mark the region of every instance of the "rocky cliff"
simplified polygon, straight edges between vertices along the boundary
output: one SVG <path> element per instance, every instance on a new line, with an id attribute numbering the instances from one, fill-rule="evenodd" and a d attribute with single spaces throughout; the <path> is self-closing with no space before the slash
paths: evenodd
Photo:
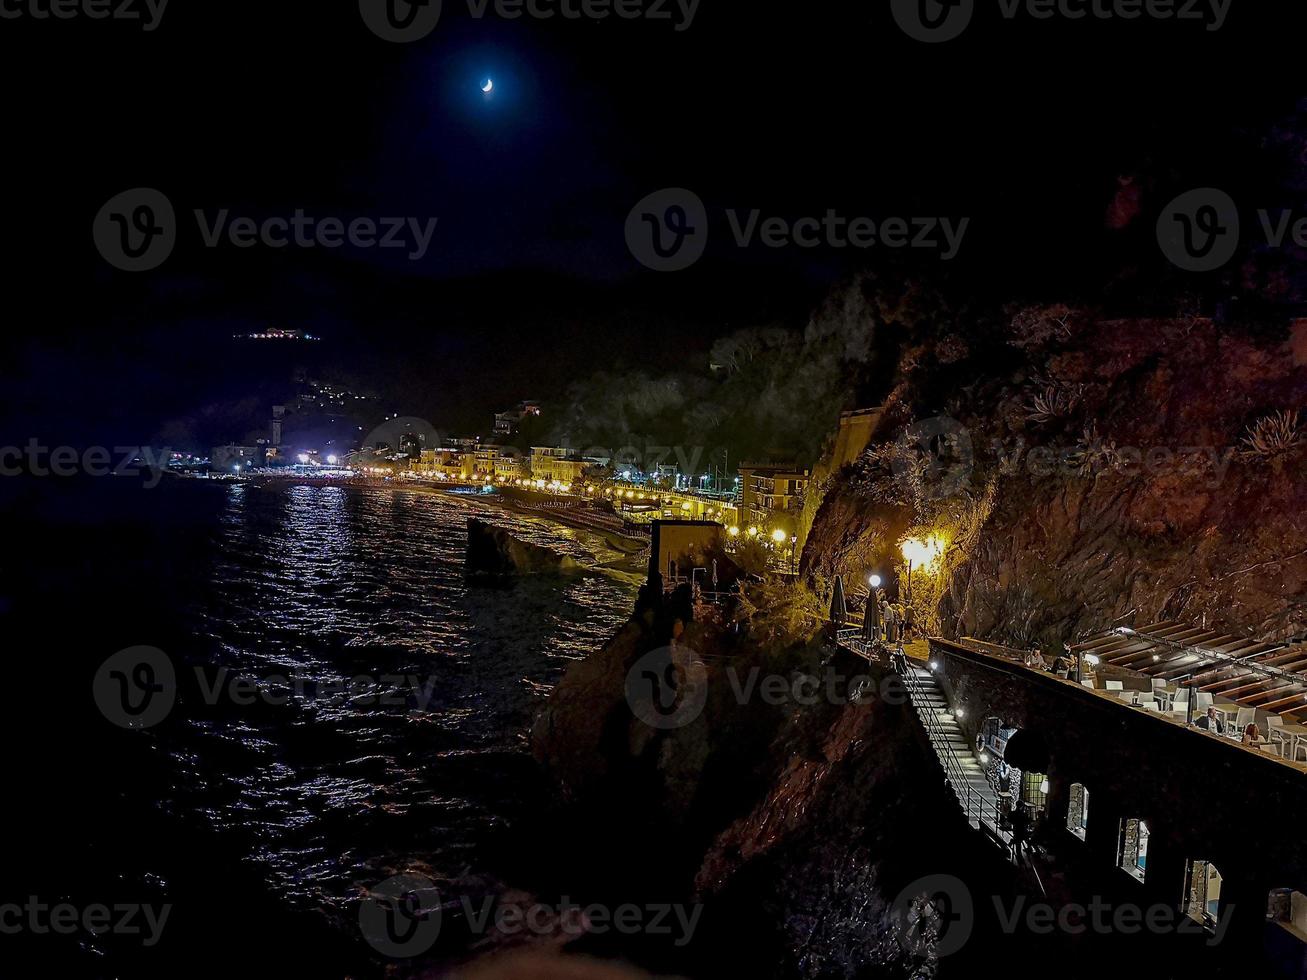
<path id="1" fill-rule="evenodd" d="M 630 897 L 632 889 L 704 904 L 701 931 L 667 971 L 689 976 L 757 975 L 762 977 L 893 976 L 933 977 L 937 966 L 932 945 L 906 938 L 896 899 L 909 883 L 942 870 L 1000 881 L 1006 872 L 987 863 L 992 854 L 960 846 L 969 832 L 892 677 L 882 669 L 835 651 L 816 625 L 790 633 L 767 628 L 804 600 L 793 594 L 756 596 L 771 612 L 755 609 L 742 634 L 709 616 L 680 619 L 670 603 L 645 608 L 603 650 L 568 670 L 532 733 L 535 754 L 560 785 L 573 837 L 554 838 L 563 853 L 599 857 L 611 877 L 598 874 L 588 883 L 592 892 Z M 634 701 L 633 684 L 660 655 L 668 658 L 681 678 L 677 710 L 652 721 Z M 787 682 L 782 693 L 764 694 L 764 677 L 819 679 L 818 695 L 804 699 Z"/>
<path id="2" fill-rule="evenodd" d="M 897 578 L 901 596 L 908 585 L 900 544 L 908 538 L 931 542 L 939 553 L 913 576 L 916 604 L 941 634 L 1060 649 L 1062 643 L 1133 614 L 1139 623 L 1168 618 L 1202 619 L 1260 636 L 1288 637 L 1307 629 L 1307 501 L 1302 412 L 1307 400 L 1307 323 L 1225 325 L 1206 319 L 1106 320 L 1064 308 L 1017 313 L 985 343 L 956 347 L 929 338 L 907 352 L 877 444 L 832 478 L 804 550 L 803 568 L 819 588 L 836 573 L 858 577 L 873 569 Z"/>

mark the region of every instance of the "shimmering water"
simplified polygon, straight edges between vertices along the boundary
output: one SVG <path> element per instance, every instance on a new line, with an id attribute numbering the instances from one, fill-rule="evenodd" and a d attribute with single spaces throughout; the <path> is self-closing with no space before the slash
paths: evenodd
<path id="1" fill-rule="evenodd" d="M 173 751 L 194 779 L 182 781 L 178 794 L 201 803 L 213 828 L 258 837 L 251 855 L 278 894 L 298 903 L 336 903 L 398 866 L 419 862 L 449 876 L 480 865 L 477 844 L 491 825 L 522 816 L 521 776 L 530 763 L 526 735 L 533 713 L 569 662 L 596 650 L 630 612 L 635 586 L 610 576 L 525 578 L 504 589 L 468 586 L 463 571 L 467 516 L 474 513 L 531 540 L 589 562 L 601 551 L 583 532 L 562 531 L 496 511 L 471 498 L 467 503 L 416 492 L 304 486 L 270 489 L 231 487 L 212 555 L 211 591 L 195 606 L 194 629 L 208 651 L 207 664 L 258 678 L 276 676 L 301 681 L 305 696 L 254 715 L 219 705 L 216 718 L 188 718 L 188 739 Z M 361 675 L 378 681 L 403 707 L 343 689 L 346 681 Z M 222 776 L 216 782 L 201 775 L 211 760 L 222 759 Z"/>
<path id="2" fill-rule="evenodd" d="M 3 859 L 16 894 L 55 894 L 74 901 L 168 900 L 176 906 L 163 942 L 148 951 L 117 937 L 79 936 L 68 975 L 196 975 L 201 962 L 228 970 L 269 960 L 240 945 L 256 934 L 272 940 L 294 967 L 317 955 L 333 964 L 330 946 L 368 958 L 352 918 L 359 893 L 399 870 L 420 869 L 434 877 L 481 876 L 513 884 L 518 861 L 499 845 L 548 804 L 548 790 L 529 754 L 528 733 L 534 714 L 569 663 L 596 649 L 630 613 L 638 584 L 614 574 L 525 577 L 500 587 L 471 586 L 463 577 L 467 517 L 477 516 L 590 564 L 615 557 L 596 536 L 511 515 L 483 501 L 399 489 L 221 484 L 170 481 L 149 490 L 99 484 L 41 485 L 0 500 L 6 519 L 39 545 L 11 549 L 0 591 L 9 626 L 42 637 L 14 665 L 14 689 L 32 692 L 7 718 L 13 738 L 30 747 L 11 767 L 10 778 L 30 802 L 19 815 L 27 846 Z M 180 699 L 166 722 L 146 732 L 123 732 L 100 717 L 89 695 L 93 671 L 113 651 L 138 643 L 162 647 L 178 667 Z M 281 677 L 293 684 L 289 696 L 245 704 L 203 692 L 204 683 L 239 674 L 281 694 Z M 343 681 L 366 676 L 366 688 L 344 689 Z M 39 940 L 42 954 L 59 940 Z"/>

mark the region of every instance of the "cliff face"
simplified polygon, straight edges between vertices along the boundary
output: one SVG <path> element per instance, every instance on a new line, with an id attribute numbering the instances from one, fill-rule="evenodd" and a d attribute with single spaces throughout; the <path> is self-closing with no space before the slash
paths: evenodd
<path id="1" fill-rule="evenodd" d="M 804 568 L 815 577 L 863 575 L 867 569 L 904 571 L 897 545 L 907 536 L 936 538 L 943 546 L 938 562 L 913 576 L 917 605 L 941 634 L 1060 649 L 1062 642 L 1110 625 L 1133 610 L 1139 623 L 1168 618 L 1202 619 L 1259 635 L 1289 636 L 1307 627 L 1307 494 L 1300 415 L 1307 401 L 1307 324 L 1239 330 L 1200 319 L 1099 321 L 1062 310 L 1044 336 L 1024 320 L 1009 341 L 1007 367 L 997 380 L 981 381 L 955 365 L 943 373 L 927 348 L 896 390 L 895 423 L 882 426 L 881 443 L 836 476 L 818 514 L 804 553 Z"/>
<path id="2" fill-rule="evenodd" d="M 774 977 L 853 976 L 872 968 L 881 976 L 934 976 L 932 948 L 905 942 L 894 900 L 909 882 L 945 870 L 964 878 L 975 867 L 976 851 L 956 845 L 969 833 L 893 678 L 831 648 L 818 635 L 809 642 L 768 645 L 755 636 L 741 639 L 708 623 L 682 622 L 673 657 L 695 650 L 702 670 L 679 695 L 703 706 L 670 726 L 650 725 L 628 699 L 628 678 L 666 643 L 664 614 L 649 612 L 632 620 L 603 650 L 572 668 L 552 695 L 533 732 L 534 753 L 560 785 L 577 853 L 595 855 L 612 870 L 613 881 L 596 878 L 591 887 L 630 899 L 634 888 L 704 904 L 701 932 L 669 971 L 688 976 L 751 975 Z M 750 680 L 765 675 L 791 677 L 797 672 L 822 678 L 822 694 L 810 703 L 765 698 Z M 851 679 L 870 676 L 870 695 L 853 702 L 848 691 Z M 993 881 L 994 868 L 974 872 Z"/>

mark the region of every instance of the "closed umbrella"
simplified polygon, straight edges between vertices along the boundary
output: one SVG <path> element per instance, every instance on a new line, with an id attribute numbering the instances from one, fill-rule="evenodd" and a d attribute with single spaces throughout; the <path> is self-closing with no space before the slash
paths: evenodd
<path id="1" fill-rule="evenodd" d="M 863 635 L 866 642 L 877 642 L 880 637 L 881 617 L 879 604 L 875 595 L 871 594 L 868 598 L 864 615 Z"/>
<path id="2" fill-rule="evenodd" d="M 844 625 L 848 618 L 847 607 L 842 576 L 836 575 L 834 582 L 833 593 L 830 611 L 830 620 L 838 626 Z"/>

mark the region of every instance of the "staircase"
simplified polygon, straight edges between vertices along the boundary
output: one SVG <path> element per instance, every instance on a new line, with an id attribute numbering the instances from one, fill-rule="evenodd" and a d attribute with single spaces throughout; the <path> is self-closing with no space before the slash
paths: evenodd
<path id="1" fill-rule="evenodd" d="M 931 671 L 899 652 L 892 658 L 895 668 L 903 679 L 912 705 L 926 732 L 949 785 L 973 828 L 983 829 L 1005 844 L 1010 842 L 1011 834 L 1000 827 L 1000 808 L 997 795 L 957 721 L 949 709 L 937 680 Z"/>

